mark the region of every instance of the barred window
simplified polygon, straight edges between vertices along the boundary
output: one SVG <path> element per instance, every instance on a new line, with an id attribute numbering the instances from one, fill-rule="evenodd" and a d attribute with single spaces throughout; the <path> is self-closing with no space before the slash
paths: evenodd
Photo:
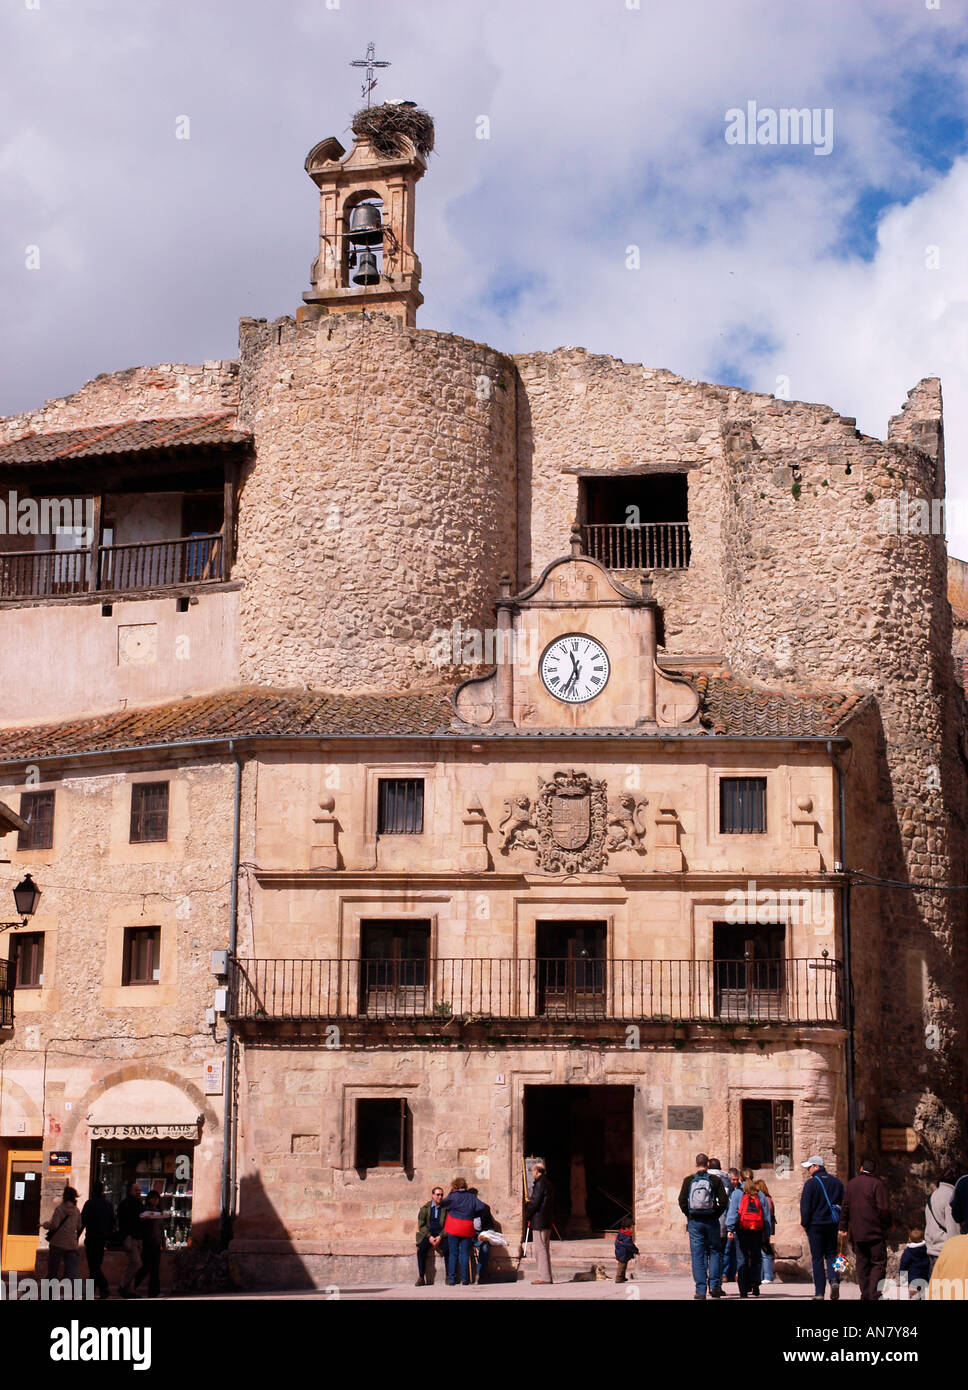
<path id="1" fill-rule="evenodd" d="M 12 982 L 15 988 L 40 988 L 43 984 L 44 932 L 31 932 L 15 934 L 11 942 L 11 963 Z"/>
<path id="2" fill-rule="evenodd" d="M 18 850 L 33 850 L 50 849 L 53 845 L 53 823 L 55 792 L 51 791 L 22 794 L 20 802 L 20 816 L 27 824 L 27 829 L 19 832 L 17 846 Z"/>
<path id="3" fill-rule="evenodd" d="M 424 803 L 424 778 L 393 778 L 379 780 L 378 803 L 378 834 L 419 834 L 423 832 Z"/>
<path id="4" fill-rule="evenodd" d="M 166 841 L 168 834 L 169 782 L 137 783 L 132 786 L 130 843 Z"/>
<path id="5" fill-rule="evenodd" d="M 767 828 L 766 778 L 724 778 L 720 779 L 720 834 L 735 834 L 765 833 Z"/>
<path id="6" fill-rule="evenodd" d="M 157 984 L 160 979 L 160 928 L 126 928 L 124 934 L 122 985 L 148 985 Z"/>

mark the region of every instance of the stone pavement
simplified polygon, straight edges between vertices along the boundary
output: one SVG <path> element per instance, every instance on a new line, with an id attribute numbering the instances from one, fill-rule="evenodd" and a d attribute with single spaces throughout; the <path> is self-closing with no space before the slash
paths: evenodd
<path id="1" fill-rule="evenodd" d="M 684 1277 L 644 1277 L 620 1286 L 612 1280 L 567 1281 L 547 1286 L 531 1285 L 530 1277 L 519 1281 L 449 1288 L 442 1279 L 429 1286 L 417 1289 L 412 1282 L 404 1284 L 373 1284 L 354 1286 L 333 1286 L 329 1289 L 237 1293 L 225 1296 L 234 1301 L 271 1300 L 388 1301 L 443 1301 L 460 1303 L 526 1301 L 692 1301 L 694 1292 L 693 1281 Z M 762 1286 L 760 1298 L 746 1300 L 749 1304 L 773 1302 L 810 1302 L 813 1291 L 811 1283 L 777 1283 Z M 841 1301 L 859 1301 L 859 1289 L 855 1283 L 842 1285 Z M 740 1302 L 735 1282 L 726 1286 L 726 1294 L 720 1302 Z"/>

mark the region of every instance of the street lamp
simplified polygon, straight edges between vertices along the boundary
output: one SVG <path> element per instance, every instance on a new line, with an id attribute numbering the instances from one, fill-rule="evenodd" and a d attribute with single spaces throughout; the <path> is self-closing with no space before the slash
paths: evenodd
<path id="1" fill-rule="evenodd" d="M 12 929 L 16 929 L 26 926 L 29 918 L 35 913 L 41 892 L 28 872 L 13 890 L 16 910 L 20 915 L 20 920 L 0 923 L 0 932 Z"/>

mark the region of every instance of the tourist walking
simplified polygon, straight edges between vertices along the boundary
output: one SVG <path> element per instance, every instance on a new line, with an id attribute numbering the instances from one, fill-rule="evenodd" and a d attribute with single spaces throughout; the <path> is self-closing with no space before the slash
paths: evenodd
<path id="1" fill-rule="evenodd" d="M 140 1218 L 144 1208 L 139 1183 L 133 1180 L 128 1187 L 128 1195 L 120 1202 L 118 1210 L 118 1228 L 127 1257 L 127 1263 L 119 1287 L 120 1296 L 126 1299 L 139 1296 L 134 1292 L 134 1280 L 142 1265 L 141 1250 L 142 1229 L 140 1223 Z"/>
<path id="2" fill-rule="evenodd" d="M 447 1285 L 455 1285 L 458 1281 L 465 1286 L 471 1285 L 470 1268 L 470 1251 L 475 1238 L 474 1217 L 483 1214 L 485 1210 L 483 1203 L 468 1190 L 466 1180 L 462 1177 L 455 1177 L 452 1182 L 451 1192 L 443 1198 L 442 1205 L 445 1210 L 444 1230 L 447 1237 Z"/>
<path id="3" fill-rule="evenodd" d="M 757 1190 L 762 1194 L 769 1214 L 770 1235 L 764 1239 L 761 1269 L 761 1283 L 774 1283 L 774 1265 L 775 1251 L 773 1243 L 776 1231 L 775 1203 L 764 1180 L 760 1179 L 756 1183 Z"/>
<path id="4" fill-rule="evenodd" d="M 134 1280 L 135 1291 L 144 1278 L 148 1277 L 148 1297 L 157 1298 L 160 1294 L 160 1267 L 161 1255 L 166 1246 L 165 1217 L 161 1209 L 161 1196 L 154 1188 L 148 1194 L 145 1208 L 142 1212 L 140 1218 L 142 1241 L 142 1264 Z"/>
<path id="5" fill-rule="evenodd" d="M 77 1207 L 78 1191 L 67 1185 L 64 1189 L 61 1203 L 55 1208 L 50 1221 L 42 1223 L 48 1231 L 49 1250 L 47 1278 L 58 1279 L 62 1268 L 66 1279 L 77 1279 L 79 1262 L 78 1240 L 82 1227 L 81 1215 Z"/>
<path id="6" fill-rule="evenodd" d="M 855 1252 L 857 1277 L 862 1301 L 877 1301 L 883 1291 L 887 1264 L 887 1234 L 893 1224 L 887 1187 L 875 1174 L 876 1162 L 873 1158 L 864 1158 L 859 1175 L 849 1180 L 844 1194 L 839 1226 L 840 1230 L 848 1234 Z"/>
<path id="7" fill-rule="evenodd" d="M 827 1173 L 822 1156 L 812 1154 L 801 1166 L 807 1169 L 809 1175 L 802 1190 L 800 1204 L 801 1225 L 806 1233 L 811 1255 L 816 1300 L 824 1298 L 828 1278 L 830 1283 L 830 1299 L 836 1302 L 840 1293 L 840 1277 L 833 1264 L 838 1254 L 838 1233 L 844 1190 L 842 1182 L 835 1176 Z"/>
<path id="8" fill-rule="evenodd" d="M 955 1184 L 951 1202 L 952 1215 L 959 1224 L 960 1234 L 968 1234 L 968 1173 L 959 1178 Z"/>
<path id="9" fill-rule="evenodd" d="M 733 1190 L 726 1216 L 727 1240 L 737 1252 L 737 1279 L 740 1298 L 759 1295 L 764 1241 L 770 1234 L 769 1216 L 765 1201 L 757 1188 L 752 1170 L 744 1169 L 741 1186 Z"/>
<path id="10" fill-rule="evenodd" d="M 538 1278 L 530 1282 L 534 1284 L 553 1284 L 550 1251 L 550 1239 L 554 1218 L 554 1192 L 543 1163 L 536 1163 L 532 1168 L 533 1183 L 531 1196 L 526 1205 L 525 1214 L 531 1227 L 537 1263 Z"/>
<path id="11" fill-rule="evenodd" d="M 707 1154 L 701 1153 L 696 1155 L 696 1170 L 685 1177 L 680 1189 L 678 1204 L 686 1218 L 695 1291 L 694 1300 L 705 1300 L 708 1283 L 710 1297 L 722 1298 L 722 1269 L 723 1245 L 720 1229 L 720 1218 L 728 1207 L 728 1198 L 722 1179 L 709 1172 L 709 1160 Z"/>
<path id="12" fill-rule="evenodd" d="M 953 1175 L 946 1173 L 942 1180 L 928 1198 L 925 1208 L 925 1242 L 932 1270 L 945 1241 L 952 1236 L 960 1233 L 960 1227 L 953 1214 L 951 1208 L 955 1187 Z"/>
<path id="13" fill-rule="evenodd" d="M 737 1278 L 738 1260 L 738 1248 L 735 1242 L 726 1239 L 725 1217 L 723 1223 L 724 1244 L 723 1267 L 723 1283 L 731 1282 Z M 727 1172 L 725 1185 L 727 1197 L 731 1202 L 735 1194 L 741 1193 L 742 1185 L 742 1179 L 739 1170 L 731 1167 Z"/>
<path id="14" fill-rule="evenodd" d="M 103 1182 L 96 1180 L 91 1196 L 82 1208 L 81 1219 L 85 1242 L 85 1252 L 90 1277 L 95 1284 L 98 1299 L 109 1298 L 109 1287 L 102 1268 L 106 1244 L 115 1227 L 115 1214 L 110 1202 L 105 1196 Z"/>
<path id="15" fill-rule="evenodd" d="M 432 1191 L 430 1200 L 419 1209 L 417 1218 L 416 1245 L 417 1273 L 416 1286 L 423 1287 L 426 1283 L 426 1264 L 429 1253 L 432 1249 L 446 1261 L 447 1247 L 447 1238 L 444 1234 L 445 1211 L 442 1204 L 444 1195 L 442 1187 L 436 1186 Z"/>

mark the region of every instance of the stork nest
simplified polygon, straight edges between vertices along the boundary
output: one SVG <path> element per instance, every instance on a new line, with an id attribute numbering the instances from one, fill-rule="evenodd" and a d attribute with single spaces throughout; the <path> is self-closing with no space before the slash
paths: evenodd
<path id="1" fill-rule="evenodd" d="M 353 116 L 351 128 L 355 136 L 367 139 L 376 152 L 383 157 L 395 157 L 406 153 L 408 140 L 422 157 L 428 155 L 434 148 L 434 123 L 432 117 L 423 109 L 389 104 L 361 109 Z"/>

